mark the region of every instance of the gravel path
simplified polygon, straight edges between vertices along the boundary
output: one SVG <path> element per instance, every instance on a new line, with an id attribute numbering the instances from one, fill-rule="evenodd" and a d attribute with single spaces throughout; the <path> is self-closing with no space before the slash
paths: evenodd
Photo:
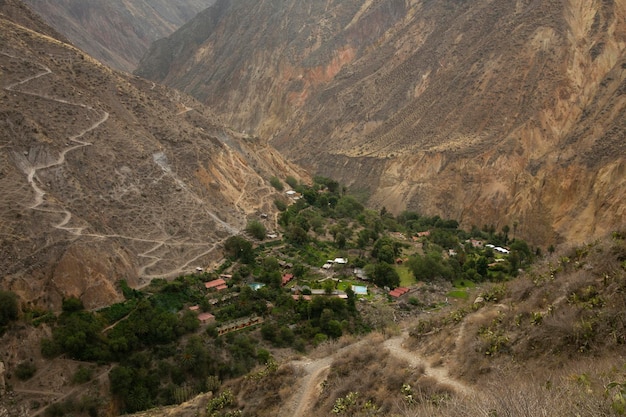
<path id="1" fill-rule="evenodd" d="M 279 412 L 279 416 L 300 417 L 305 417 L 320 393 L 320 385 L 326 378 L 335 358 L 350 350 L 355 349 L 369 341 L 365 339 L 339 349 L 331 355 L 320 359 L 307 359 L 291 362 L 293 366 L 302 370 L 304 377 L 300 378 L 300 384 L 294 388 L 294 394 L 284 405 Z M 449 376 L 448 372 L 445 367 L 432 367 L 425 359 L 414 352 L 410 352 L 404 348 L 404 342 L 408 336 L 408 332 L 404 332 L 400 335 L 386 340 L 383 344 L 390 354 L 409 363 L 413 367 L 424 367 L 425 375 L 435 379 L 440 383 L 448 386 L 461 395 L 469 395 L 474 393 L 474 389 L 464 383 Z"/>

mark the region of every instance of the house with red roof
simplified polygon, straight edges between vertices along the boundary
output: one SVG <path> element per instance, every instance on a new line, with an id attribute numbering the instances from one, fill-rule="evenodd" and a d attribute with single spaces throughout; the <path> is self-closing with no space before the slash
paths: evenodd
<path id="1" fill-rule="evenodd" d="M 284 274 L 282 277 L 282 286 L 286 285 L 289 282 L 294 278 L 294 275 L 292 274 Z"/>
<path id="2" fill-rule="evenodd" d="M 213 280 L 205 283 L 205 288 L 209 290 L 211 289 L 215 289 L 216 291 L 220 291 L 228 288 L 225 280 L 222 278 L 218 278 L 220 279 Z"/>
<path id="3" fill-rule="evenodd" d="M 398 298 L 403 295 L 410 291 L 409 290 L 409 289 L 405 287 L 399 287 L 389 292 L 389 295 L 394 298 Z"/>
<path id="4" fill-rule="evenodd" d="M 215 316 L 212 314 L 207 312 L 203 312 L 198 315 L 198 318 L 201 324 L 206 324 L 215 321 Z"/>

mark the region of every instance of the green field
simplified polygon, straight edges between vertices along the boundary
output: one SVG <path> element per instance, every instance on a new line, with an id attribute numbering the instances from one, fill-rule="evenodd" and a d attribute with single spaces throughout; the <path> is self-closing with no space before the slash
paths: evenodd
<path id="1" fill-rule="evenodd" d="M 400 277 L 400 286 L 403 287 L 408 287 L 416 284 L 417 282 L 409 268 L 405 266 L 396 266 L 396 270 Z"/>

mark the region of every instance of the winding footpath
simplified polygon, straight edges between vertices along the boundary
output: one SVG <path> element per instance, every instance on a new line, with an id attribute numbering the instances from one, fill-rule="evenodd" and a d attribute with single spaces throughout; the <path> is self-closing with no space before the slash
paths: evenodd
<path id="1" fill-rule="evenodd" d="M 52 74 L 52 70 L 48 67 L 42 64 L 30 61 L 2 52 L 0 54 L 16 59 L 35 64 L 42 68 L 42 71 L 34 75 L 4 87 L 6 91 L 27 95 L 54 102 L 78 107 L 90 111 L 94 111 L 102 113 L 101 118 L 87 128 L 75 135 L 68 138 L 69 141 L 77 144 L 63 149 L 56 160 L 42 165 L 33 165 L 29 164 L 25 168 L 28 182 L 33 190 L 35 198 L 33 203 L 28 208 L 33 210 L 37 210 L 50 213 L 63 214 L 63 219 L 52 227 L 67 231 L 77 236 L 81 236 L 83 228 L 74 228 L 65 226 L 71 221 L 72 215 L 68 210 L 53 210 L 40 208 L 44 201 L 45 192 L 37 183 L 37 172 L 43 170 L 62 165 L 65 161 L 66 154 L 73 151 L 93 144 L 80 140 L 86 134 L 96 129 L 102 124 L 108 120 L 109 116 L 108 112 L 101 110 L 97 110 L 90 106 L 29 91 L 16 90 L 16 88 L 41 77 Z"/>
<path id="2" fill-rule="evenodd" d="M 66 155 L 71 152 L 94 144 L 83 140 L 84 136 L 97 129 L 109 119 L 109 113 L 82 103 L 74 102 L 19 88 L 39 78 L 54 74 L 50 68 L 38 62 L 16 56 L 6 52 L 0 51 L 0 55 L 38 66 L 42 70 L 35 74 L 5 86 L 4 90 L 12 93 L 21 94 L 53 102 L 77 107 L 87 111 L 99 113 L 100 117 L 90 126 L 74 135 L 68 137 L 68 142 L 73 144 L 61 150 L 57 158 L 44 164 L 34 164 L 20 156 L 20 167 L 26 175 L 28 183 L 34 192 L 34 201 L 26 208 L 33 210 L 62 216 L 61 220 L 52 224 L 53 228 L 65 231 L 76 237 L 88 237 L 100 239 L 110 239 L 115 238 L 134 242 L 154 244 L 148 249 L 136 255 L 149 261 L 138 267 L 138 276 L 143 279 L 145 285 L 153 278 L 169 278 L 190 272 L 196 267 L 192 264 L 213 251 L 229 237 L 239 233 L 239 229 L 224 221 L 212 212 L 206 212 L 215 222 L 227 232 L 228 236 L 217 242 L 172 242 L 169 237 L 150 239 L 140 238 L 118 234 L 85 233 L 85 227 L 76 227 L 68 226 L 72 220 L 73 216 L 71 212 L 63 207 L 51 208 L 44 207 L 46 193 L 40 184 L 38 172 L 63 165 L 66 161 Z M 187 246 L 194 246 L 207 248 L 190 259 L 181 260 L 181 264 L 166 272 L 155 275 L 148 275 L 147 270 L 164 260 L 161 256 L 151 254 L 166 245 L 176 247 Z M 170 168 L 155 160 L 158 166 L 163 170 L 165 175 L 170 175 L 184 189 L 188 191 L 186 185 L 172 172 Z M 203 205 L 205 203 L 198 196 L 190 192 L 195 201 Z M 184 105 L 184 110 L 178 114 L 182 115 L 194 109 Z M 151 89 L 155 87 L 154 82 Z"/>
<path id="3" fill-rule="evenodd" d="M 280 411 L 279 415 L 298 417 L 305 417 L 319 395 L 320 385 L 325 379 L 332 365 L 333 360 L 350 350 L 357 349 L 368 341 L 364 339 L 360 341 L 337 350 L 334 354 L 317 360 L 304 360 L 290 362 L 293 366 L 304 372 L 304 377 L 301 378 L 301 385 L 295 394 L 288 400 Z M 409 334 L 404 331 L 401 335 L 385 340 L 383 345 L 391 355 L 407 362 L 413 368 L 423 368 L 425 376 L 435 379 L 438 383 L 450 387 L 458 394 L 464 396 L 476 394 L 474 389 L 461 381 L 451 378 L 444 367 L 432 367 L 427 360 L 416 353 L 404 349 L 404 342 Z"/>

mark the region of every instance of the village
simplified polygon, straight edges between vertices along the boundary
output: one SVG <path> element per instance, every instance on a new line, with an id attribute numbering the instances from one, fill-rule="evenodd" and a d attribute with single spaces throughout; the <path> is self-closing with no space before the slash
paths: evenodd
<path id="1" fill-rule="evenodd" d="M 208 377 L 224 381 L 244 375 L 283 351 L 302 353 L 345 335 L 362 335 L 392 326 L 398 318 L 444 309 L 475 294 L 475 288 L 483 282 L 502 282 L 514 276 L 532 260 L 533 253 L 526 243 L 490 227 L 465 231 L 454 221 L 407 212 L 394 216 L 384 210 L 368 210 L 335 181 L 317 177 L 313 185 L 295 184 L 290 193 L 275 201 L 278 212 L 275 222 L 262 212 L 250 217 L 246 230 L 223 241 L 223 259 L 209 266 L 198 266 L 191 272 L 173 279 L 154 279 L 142 289 L 131 289 L 124 281 L 119 281 L 125 300 L 98 311 L 86 311 L 78 299 L 64 300 L 62 315 L 34 315 L 33 324 L 46 323 L 52 326 L 51 337 L 42 339 L 41 352 L 48 359 L 63 355 L 75 360 L 110 365 L 111 392 L 125 412 L 133 412 L 155 405 L 177 403 L 195 393 L 206 392 Z"/>

